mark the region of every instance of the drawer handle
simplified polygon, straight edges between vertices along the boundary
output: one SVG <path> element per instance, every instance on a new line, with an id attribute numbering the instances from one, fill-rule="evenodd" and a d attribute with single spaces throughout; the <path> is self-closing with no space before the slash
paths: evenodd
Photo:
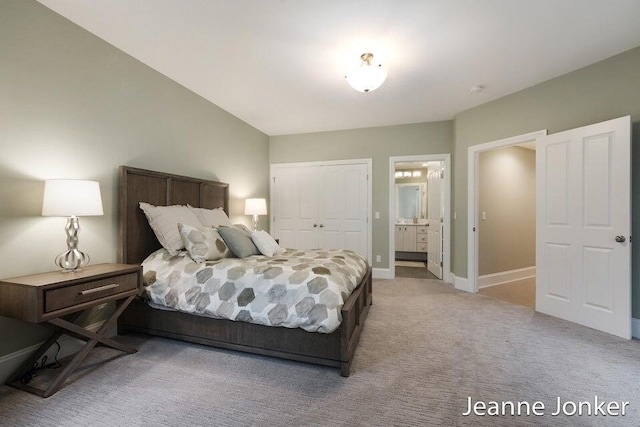
<path id="1" fill-rule="evenodd" d="M 96 288 L 85 290 L 81 292 L 80 291 L 80 295 L 86 295 L 98 292 L 116 288 L 120 286 L 119 284 L 112 284 L 106 285 L 99 287 Z"/>

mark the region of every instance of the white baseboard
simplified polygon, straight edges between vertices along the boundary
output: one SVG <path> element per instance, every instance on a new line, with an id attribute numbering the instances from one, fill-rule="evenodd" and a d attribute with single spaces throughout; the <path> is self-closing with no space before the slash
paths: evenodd
<path id="1" fill-rule="evenodd" d="M 640 319 L 634 318 L 632 318 L 632 337 L 635 338 L 640 339 Z"/>
<path id="2" fill-rule="evenodd" d="M 478 288 L 482 288 L 524 279 L 535 277 L 536 273 L 536 267 L 534 266 L 512 270 L 489 274 L 478 277 Z"/>
<path id="3" fill-rule="evenodd" d="M 452 281 L 456 289 L 461 290 L 467 292 L 475 293 L 475 290 L 469 288 L 469 282 L 467 278 L 459 277 L 452 274 Z"/>
<path id="4" fill-rule="evenodd" d="M 13 372 L 20 367 L 20 366 L 33 352 L 39 348 L 42 342 L 0 357 L 0 385 L 4 384 Z M 84 345 L 84 341 L 64 335 L 57 341 L 60 345 L 60 351 L 58 355 L 58 360 L 76 353 Z M 53 345 L 45 354 L 49 363 L 54 361 L 55 354 L 57 350 L 57 346 Z M 101 327 L 105 320 L 87 326 L 86 329 L 96 332 Z"/>
<path id="5" fill-rule="evenodd" d="M 392 274 L 391 273 L 391 269 L 387 268 L 373 268 L 372 271 L 373 278 L 380 279 L 392 279 L 394 278 Z"/>

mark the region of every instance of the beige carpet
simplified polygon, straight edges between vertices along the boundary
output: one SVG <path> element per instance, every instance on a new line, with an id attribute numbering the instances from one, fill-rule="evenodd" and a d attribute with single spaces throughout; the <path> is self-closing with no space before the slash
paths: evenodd
<path id="1" fill-rule="evenodd" d="M 511 282 L 482 288 L 479 291 L 480 294 L 515 304 L 516 304 L 535 309 L 535 277 Z"/>
<path id="2" fill-rule="evenodd" d="M 139 335 L 122 337 L 139 348 L 139 353 L 113 359 L 109 363 L 93 366 L 48 400 L 8 388 L 0 388 L 0 426 L 364 426 L 495 425 L 640 425 L 640 342 L 628 341 L 540 314 L 529 309 L 476 294 L 461 293 L 439 281 L 408 279 L 374 282 L 374 301 L 355 356 L 351 377 L 342 379 L 336 369 L 274 359 Z M 495 417 L 462 417 L 469 395 L 475 400 L 542 400 L 550 409 L 556 399 L 589 400 L 595 397 L 632 402 L 626 417 Z M 113 355 L 112 350 L 100 349 L 92 357 Z"/>

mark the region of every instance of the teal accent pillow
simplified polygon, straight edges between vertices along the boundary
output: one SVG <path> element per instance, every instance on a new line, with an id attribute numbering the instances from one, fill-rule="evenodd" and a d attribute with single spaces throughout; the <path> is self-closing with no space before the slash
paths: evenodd
<path id="1" fill-rule="evenodd" d="M 239 258 L 244 258 L 253 255 L 259 255 L 261 254 L 252 240 L 250 235 L 246 231 L 233 227 L 223 227 L 218 227 L 218 232 L 228 247 L 235 256 Z"/>

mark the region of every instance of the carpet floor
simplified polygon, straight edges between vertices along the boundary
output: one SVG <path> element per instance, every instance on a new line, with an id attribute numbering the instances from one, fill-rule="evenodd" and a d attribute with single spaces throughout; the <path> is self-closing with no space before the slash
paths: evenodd
<path id="1" fill-rule="evenodd" d="M 332 426 L 521 425 L 640 425 L 640 342 L 626 340 L 537 313 L 530 309 L 480 295 L 459 292 L 441 281 L 398 278 L 392 281 L 374 281 L 373 303 L 357 349 L 349 378 L 340 377 L 337 369 L 234 352 L 141 335 L 129 335 L 118 338 L 138 347 L 139 353 L 115 358 L 118 353 L 101 347 L 92 353 L 84 368 L 57 394 L 45 400 L 12 388 L 0 387 L 0 425 L 5 426 L 265 426 Z M 463 416 L 469 396 L 475 401 L 542 401 L 547 409 L 544 416 Z M 574 401 L 591 401 L 595 398 L 630 402 L 626 416 L 551 416 L 557 398 Z M 109 363 L 97 363 L 107 357 Z"/>

